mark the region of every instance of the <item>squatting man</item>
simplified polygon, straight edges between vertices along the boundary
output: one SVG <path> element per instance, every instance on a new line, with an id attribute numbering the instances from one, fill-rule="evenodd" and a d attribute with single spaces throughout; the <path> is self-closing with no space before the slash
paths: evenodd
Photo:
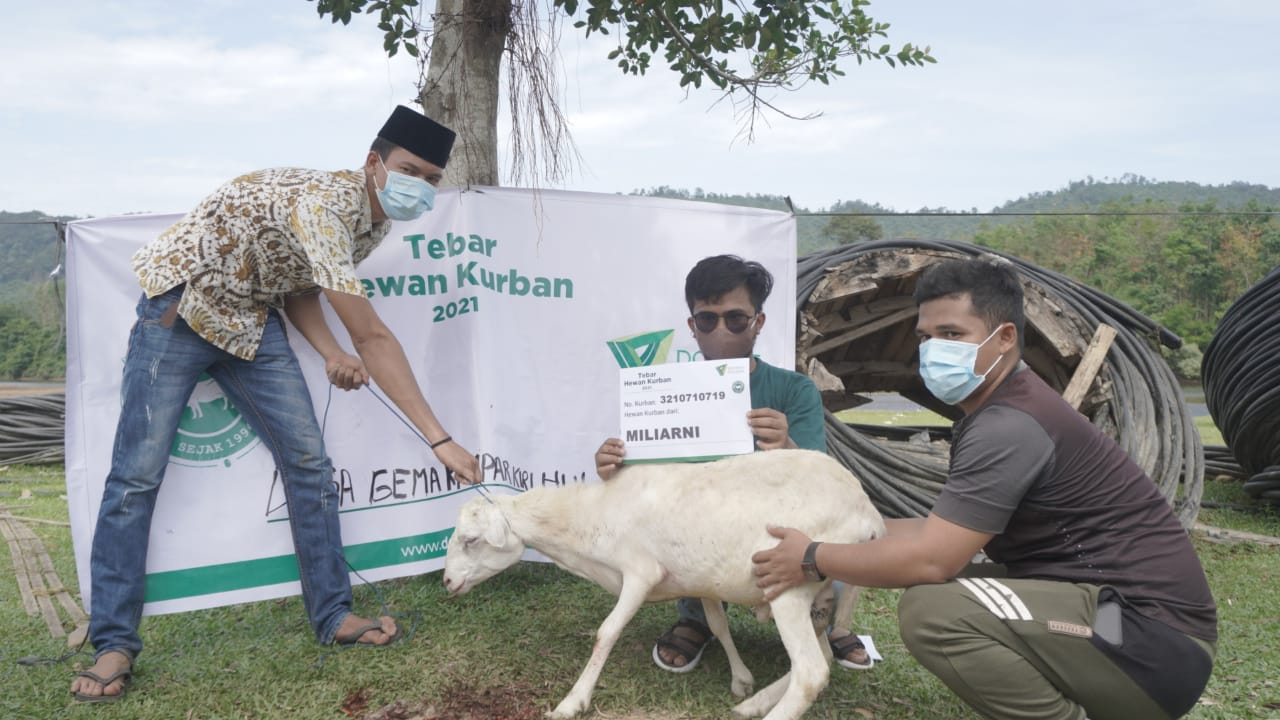
<path id="1" fill-rule="evenodd" d="M 758 583 L 769 599 L 798 584 L 830 577 L 859 586 L 905 588 L 897 610 L 902 637 L 912 655 L 982 716 L 990 718 L 1129 720 L 1177 718 L 1192 709 L 1208 681 L 1217 644 L 1216 607 L 1193 544 L 1155 485 L 1124 451 L 1063 399 L 1020 360 L 1024 329 L 1022 285 L 1011 265 L 974 259 L 943 262 L 924 272 L 915 292 L 920 375 L 931 393 L 965 413 L 954 429 L 948 479 L 927 518 L 888 521 L 888 536 L 856 545 L 817 542 L 790 528 L 770 528 L 779 545 L 753 555 Z M 995 562 L 974 567 L 1004 567 L 1007 578 L 970 576 L 968 565 L 981 549 Z"/>

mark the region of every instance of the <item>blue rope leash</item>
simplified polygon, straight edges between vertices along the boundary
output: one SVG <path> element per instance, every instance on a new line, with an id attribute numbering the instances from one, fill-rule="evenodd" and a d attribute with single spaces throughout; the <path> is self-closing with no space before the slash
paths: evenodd
<path id="1" fill-rule="evenodd" d="M 422 611 L 414 610 L 403 613 L 391 613 L 383 593 L 377 586 L 362 576 L 359 571 L 350 564 L 343 554 L 343 561 L 362 583 L 373 590 L 381 607 L 381 614 L 395 619 L 404 618 L 410 620 L 410 628 L 397 642 L 411 639 L 422 616 Z M 386 399 L 374 389 L 371 384 L 364 385 L 374 397 L 424 444 L 431 447 L 429 440 L 415 427 Z M 327 658 L 336 653 L 355 647 L 387 647 L 371 644 L 349 643 L 335 646 L 321 655 L 312 667 L 319 670 Z M 333 384 L 329 383 L 326 402 L 321 421 L 322 438 L 327 426 L 327 420 L 333 397 Z M 488 491 L 478 482 L 473 486 L 491 505 L 493 501 Z"/>

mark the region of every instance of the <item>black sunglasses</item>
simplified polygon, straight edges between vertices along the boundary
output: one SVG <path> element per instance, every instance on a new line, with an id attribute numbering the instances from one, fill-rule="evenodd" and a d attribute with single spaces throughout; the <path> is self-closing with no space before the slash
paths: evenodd
<path id="1" fill-rule="evenodd" d="M 697 330 L 705 334 L 713 332 L 718 326 L 722 317 L 725 326 L 731 334 L 739 334 L 745 331 L 759 314 L 750 314 L 740 311 L 732 311 L 722 315 L 708 311 L 693 313 L 692 318 Z"/>

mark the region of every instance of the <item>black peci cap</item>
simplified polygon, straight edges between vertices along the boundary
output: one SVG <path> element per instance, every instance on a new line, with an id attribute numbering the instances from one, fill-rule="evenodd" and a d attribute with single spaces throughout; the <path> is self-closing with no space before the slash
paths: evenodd
<path id="1" fill-rule="evenodd" d="M 397 106 L 377 134 L 381 138 L 397 145 L 425 160 L 442 168 L 446 166 L 456 135 L 453 131 L 420 113 L 404 106 Z"/>

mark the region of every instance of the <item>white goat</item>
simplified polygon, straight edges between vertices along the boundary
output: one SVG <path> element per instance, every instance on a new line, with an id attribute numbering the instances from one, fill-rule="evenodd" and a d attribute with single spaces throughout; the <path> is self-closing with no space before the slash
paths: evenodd
<path id="1" fill-rule="evenodd" d="M 884 522 L 850 472 L 826 454 L 804 450 L 772 450 L 706 463 L 627 466 L 607 482 L 529 491 L 519 495 L 475 498 L 463 506 L 447 549 L 444 582 L 449 593 L 461 594 L 519 561 L 526 546 L 536 549 L 568 571 L 602 585 L 619 599 L 599 629 L 590 660 L 569 694 L 547 717 L 563 720 L 586 710 L 603 665 L 625 626 L 643 603 L 685 597 L 702 597 L 710 628 L 725 649 L 732 669 L 734 695 L 748 695 L 754 682 L 734 647 L 720 600 L 758 607 L 765 601 L 753 574 L 751 555 L 778 542 L 765 531 L 768 524 L 797 528 L 813 539 L 834 542 L 860 542 L 885 535 Z M 767 715 L 765 720 L 794 720 L 804 713 L 827 683 L 831 651 L 826 642 L 818 642 L 809 615 L 816 596 L 830 585 L 830 581 L 793 587 L 768 604 L 791 662 L 791 673 L 733 709 L 741 718 Z M 852 612 L 852 597 L 840 605 Z"/>

